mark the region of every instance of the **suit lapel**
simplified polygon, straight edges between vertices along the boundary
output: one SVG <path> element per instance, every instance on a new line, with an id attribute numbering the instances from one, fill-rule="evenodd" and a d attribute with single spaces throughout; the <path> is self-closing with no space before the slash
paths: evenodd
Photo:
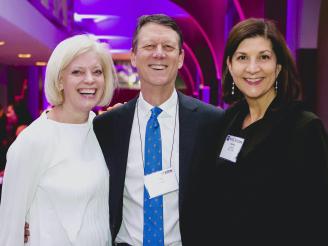
<path id="1" fill-rule="evenodd" d="M 120 112 L 118 116 L 117 124 L 118 128 L 116 132 L 117 136 L 115 139 L 119 140 L 116 152 L 118 156 L 117 157 L 117 166 L 116 173 L 117 175 L 118 173 L 120 182 L 122 182 L 120 186 L 121 188 L 124 187 L 125 175 L 126 171 L 127 161 L 129 146 L 131 132 L 134 114 L 137 98 L 136 98 L 131 101 L 125 104 Z"/>
<path id="2" fill-rule="evenodd" d="M 179 209 L 181 213 L 181 210 L 185 189 L 188 185 L 187 186 L 188 180 L 188 172 L 191 164 L 191 160 L 196 138 L 195 135 L 197 133 L 197 129 L 198 121 L 193 117 L 198 107 L 189 98 L 178 92 L 179 106 L 179 133 L 180 131 L 179 138 Z"/>

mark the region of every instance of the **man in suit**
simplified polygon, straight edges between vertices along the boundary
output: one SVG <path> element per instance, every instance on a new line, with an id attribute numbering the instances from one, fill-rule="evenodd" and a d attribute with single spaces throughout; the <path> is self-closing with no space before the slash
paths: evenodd
<path id="1" fill-rule="evenodd" d="M 210 214 L 206 213 L 204 203 L 210 200 L 210 195 L 205 188 L 211 178 L 211 172 L 209 166 L 215 163 L 218 143 L 217 142 L 223 112 L 213 106 L 203 103 L 196 99 L 184 95 L 175 89 L 175 82 L 178 71 L 183 65 L 184 57 L 182 33 L 176 23 L 169 16 L 158 14 L 140 17 L 133 39 L 131 59 L 132 65 L 136 67 L 139 75 L 141 88 L 139 96 L 127 103 L 97 117 L 94 121 L 94 129 L 110 172 L 110 190 L 109 195 L 110 225 L 113 241 L 118 245 L 193 245 L 206 242 L 208 236 L 203 231 L 205 221 Z M 149 173 L 146 169 L 149 161 L 147 156 L 150 151 L 147 141 L 151 139 L 148 126 L 150 121 L 154 121 L 153 129 L 159 127 L 160 131 L 158 156 L 154 153 L 153 158 L 159 158 L 160 169 Z M 148 207 L 152 207 L 149 202 L 155 201 L 160 203 L 158 209 L 153 213 L 154 217 L 148 215 Z M 160 194 L 150 198 L 151 190 L 154 190 Z M 151 113 L 156 109 L 160 113 L 155 116 Z M 164 185 L 160 184 L 159 177 L 163 179 Z M 145 184 L 146 176 L 149 183 Z M 151 236 L 146 230 L 152 231 Z M 161 215 L 156 217 L 157 212 Z"/>

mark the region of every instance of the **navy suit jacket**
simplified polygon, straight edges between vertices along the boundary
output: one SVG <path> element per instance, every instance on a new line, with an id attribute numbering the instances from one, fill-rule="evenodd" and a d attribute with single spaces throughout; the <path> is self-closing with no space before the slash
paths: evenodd
<path id="1" fill-rule="evenodd" d="M 178 91 L 179 111 L 179 206 L 179 216 L 182 241 L 184 245 L 195 245 L 196 239 L 202 241 L 203 234 L 200 229 L 204 227 L 203 222 L 207 217 L 203 211 L 204 200 L 200 199 L 206 194 L 202 191 L 206 187 L 213 166 L 215 165 L 218 142 L 218 135 L 223 116 L 223 112 L 215 107 L 204 103 L 196 99 L 184 95 Z M 110 174 L 109 202 L 110 218 L 110 225 L 113 241 L 115 240 L 122 222 L 123 195 L 128 154 L 129 144 L 137 97 L 127 103 L 101 115 L 96 117 L 94 121 L 94 129 L 105 158 Z"/>

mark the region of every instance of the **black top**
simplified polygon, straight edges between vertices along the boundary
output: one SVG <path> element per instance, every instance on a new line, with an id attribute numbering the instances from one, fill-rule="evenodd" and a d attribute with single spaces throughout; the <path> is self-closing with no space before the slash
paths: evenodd
<path id="1" fill-rule="evenodd" d="M 319 118 L 310 112 L 304 111 L 301 103 L 294 102 L 286 106 L 276 98 L 270 105 L 263 118 L 244 129 L 240 129 L 244 119 L 248 112 L 248 106 L 245 100 L 239 103 L 226 112 L 224 128 L 218 150 L 219 155 L 225 139 L 228 134 L 244 138 L 244 143 L 235 163 L 218 157 L 215 169 L 214 193 L 216 194 L 214 205 L 217 210 L 215 221 L 217 227 L 216 242 L 222 241 L 225 245 L 296 245 L 300 244 L 313 245 L 328 245 L 328 141 L 327 134 Z"/>

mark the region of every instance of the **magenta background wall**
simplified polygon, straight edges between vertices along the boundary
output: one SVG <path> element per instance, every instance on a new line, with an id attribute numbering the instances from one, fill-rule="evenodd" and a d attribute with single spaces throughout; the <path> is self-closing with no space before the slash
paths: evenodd
<path id="1" fill-rule="evenodd" d="M 180 75 L 185 84 L 185 92 L 215 105 L 224 106 L 220 100 L 221 88 L 221 68 L 223 52 L 226 38 L 231 27 L 243 18 L 254 17 L 274 19 L 282 32 L 286 34 L 286 39 L 297 61 L 305 91 L 305 100 L 309 108 L 319 114 L 328 127 L 328 115 L 326 94 L 328 93 L 327 62 L 328 57 L 327 42 L 328 19 L 327 1 L 323 0 L 182 0 L 158 0 L 154 1 L 146 0 L 78 0 L 72 1 L 68 0 L 68 13 L 89 14 L 98 14 L 107 16 L 105 21 L 96 23 L 91 19 L 86 19 L 80 22 L 71 23 L 70 27 L 66 29 L 49 19 L 52 10 L 41 11 L 30 3 L 39 0 L 13 0 L 11 1 L 1 1 L 0 16 L 0 22 L 1 26 L 0 35 L 16 36 L 19 29 L 16 49 L 20 49 L 19 41 L 24 40 L 23 47 L 34 47 L 47 58 L 57 43 L 65 37 L 74 33 L 87 31 L 97 34 L 112 36 L 107 40 L 115 52 L 123 51 L 127 52 L 131 46 L 131 38 L 136 22 L 137 17 L 143 14 L 164 13 L 173 17 L 181 27 L 185 38 L 186 61 Z M 0 103 L 5 104 L 11 101 L 19 87 L 23 77 L 28 79 L 29 93 L 28 104 L 33 116 L 38 115 L 39 109 L 47 106 L 43 96 L 40 92 L 40 82 L 44 76 L 44 68 L 36 68 L 33 64 L 27 65 L 23 69 L 14 64 L 3 63 L 9 59 L 1 59 L 7 51 L 0 47 Z M 130 99 L 138 91 L 125 91 L 121 89 L 114 98 L 118 101 Z M 4 23 L 9 23 L 8 27 L 17 27 L 16 31 L 11 28 L 5 28 Z M 19 75 L 13 76 L 12 70 Z M 28 37 L 34 42 L 28 43 Z M 54 0 L 46 1 L 53 4 Z"/>

